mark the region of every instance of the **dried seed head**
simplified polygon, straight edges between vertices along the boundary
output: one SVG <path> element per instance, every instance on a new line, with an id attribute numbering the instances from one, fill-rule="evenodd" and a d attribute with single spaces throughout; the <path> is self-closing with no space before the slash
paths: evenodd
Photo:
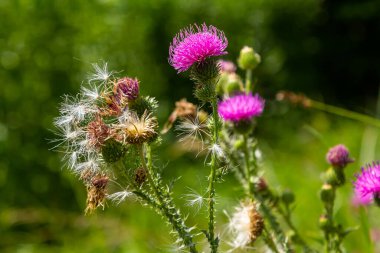
<path id="1" fill-rule="evenodd" d="M 236 207 L 236 210 L 230 220 L 229 225 L 233 238 L 233 240 L 230 244 L 235 248 L 246 248 L 250 244 L 254 242 L 261 234 L 263 230 L 264 226 L 264 222 L 262 216 L 258 212 L 256 208 L 255 203 L 248 201 L 250 202 L 241 203 L 240 207 Z"/>
<path id="2" fill-rule="evenodd" d="M 109 179 L 106 175 L 99 174 L 97 175 L 91 179 L 91 183 L 88 185 L 87 190 L 87 206 L 85 210 L 85 213 L 91 213 L 99 206 L 103 206 L 106 198 L 106 187 L 108 183 Z"/>
<path id="3" fill-rule="evenodd" d="M 116 116 L 120 115 L 123 110 L 123 105 L 122 107 L 120 99 L 117 95 L 111 94 L 107 94 L 109 95 L 103 95 L 105 103 L 105 106 L 101 108 L 100 107 L 101 115 L 106 116 Z"/>
<path id="4" fill-rule="evenodd" d="M 140 186 L 146 181 L 147 177 L 147 173 L 146 169 L 145 169 L 141 167 L 142 168 L 138 168 L 135 172 L 135 180 L 136 184 Z"/>
<path id="5" fill-rule="evenodd" d="M 254 242 L 262 233 L 264 226 L 264 221 L 262 217 L 259 213 L 255 207 L 253 203 L 252 202 L 252 206 L 249 211 L 250 225 L 250 236 L 251 242 Z"/>
<path id="6" fill-rule="evenodd" d="M 136 113 L 131 113 L 125 124 L 122 124 L 122 132 L 121 134 L 128 143 L 135 144 L 140 144 L 146 142 L 152 141 L 157 135 L 156 128 L 157 130 L 158 124 L 157 119 L 149 114 L 145 113 L 139 119 Z"/>
<path id="7" fill-rule="evenodd" d="M 97 116 L 95 120 L 91 122 L 87 125 L 87 137 L 89 141 L 89 145 L 96 148 L 100 148 L 104 143 L 109 136 L 110 135 L 110 131 L 109 127 L 105 124 L 100 116 Z"/>

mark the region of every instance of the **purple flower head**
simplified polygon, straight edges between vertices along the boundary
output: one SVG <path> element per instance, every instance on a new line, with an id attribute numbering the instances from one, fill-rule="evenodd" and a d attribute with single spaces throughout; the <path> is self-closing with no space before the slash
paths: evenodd
<path id="1" fill-rule="evenodd" d="M 137 78 L 133 79 L 134 78 L 125 77 L 120 79 L 118 79 L 116 85 L 116 93 L 119 95 L 124 96 L 129 100 L 134 100 L 138 97 L 139 93 L 139 82 Z"/>
<path id="2" fill-rule="evenodd" d="M 219 103 L 218 110 L 219 115 L 226 121 L 230 121 L 237 122 L 245 120 L 249 120 L 253 118 L 262 114 L 264 108 L 265 102 L 258 94 L 253 95 L 251 93 L 247 94 L 242 94 L 234 96 L 223 101 Z"/>
<path id="3" fill-rule="evenodd" d="M 179 73 L 188 70 L 193 64 L 202 62 L 208 58 L 214 56 L 218 56 L 228 54 L 225 50 L 228 44 L 227 38 L 226 38 L 224 33 L 213 26 L 207 26 L 205 23 L 200 26 L 196 25 L 187 27 L 187 28 L 181 30 L 174 38 L 169 49 L 169 64 L 173 66 Z"/>
<path id="4" fill-rule="evenodd" d="M 220 71 L 223 73 L 235 73 L 237 68 L 236 69 L 236 65 L 232 62 L 230 61 L 220 60 L 219 59 L 218 64 L 220 68 Z"/>
<path id="5" fill-rule="evenodd" d="M 328 154 L 327 152 L 326 158 L 327 162 L 331 164 L 331 165 L 335 167 L 342 168 L 346 166 L 349 163 L 353 162 L 353 159 L 349 158 L 349 152 L 347 148 L 344 145 L 340 144 L 329 149 Z"/>
<path id="6" fill-rule="evenodd" d="M 356 179 L 353 183 L 355 190 L 355 196 L 354 198 L 356 203 L 367 204 L 371 203 L 374 199 L 374 197 L 378 198 L 380 193 L 380 167 L 379 163 L 373 163 L 373 166 L 368 165 L 367 168 L 362 168 L 361 173 L 356 175 Z"/>

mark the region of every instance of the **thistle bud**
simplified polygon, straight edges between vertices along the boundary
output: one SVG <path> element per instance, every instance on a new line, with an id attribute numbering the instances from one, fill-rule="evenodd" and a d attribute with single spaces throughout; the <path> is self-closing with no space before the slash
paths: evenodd
<path id="1" fill-rule="evenodd" d="M 335 191 L 332 185 L 328 184 L 324 184 L 320 192 L 320 197 L 323 202 L 328 203 L 333 201 L 335 197 Z"/>
<path id="2" fill-rule="evenodd" d="M 153 98 L 149 97 L 150 96 L 144 97 L 141 96 L 136 99 L 128 103 L 128 108 L 133 111 L 140 117 L 146 112 L 150 113 L 155 111 L 155 110 L 158 106 L 158 105 L 157 101 Z"/>
<path id="3" fill-rule="evenodd" d="M 340 144 L 335 146 L 330 149 L 329 150 L 326 156 L 326 158 L 327 162 L 333 166 L 335 168 L 344 168 L 348 163 L 352 163 L 354 161 L 353 159 L 349 157 L 349 152 L 347 148 L 344 145 Z"/>
<path id="4" fill-rule="evenodd" d="M 125 147 L 120 143 L 113 139 L 108 139 L 104 144 L 101 149 L 102 154 L 103 158 L 106 163 L 113 163 L 117 161 L 122 158 L 125 152 Z"/>
<path id="5" fill-rule="evenodd" d="M 260 55 L 255 52 L 253 48 L 246 46 L 244 46 L 240 52 L 240 54 L 238 60 L 238 64 L 241 69 L 246 70 L 251 70 L 255 68 L 261 61 L 261 59 Z"/>
<path id="6" fill-rule="evenodd" d="M 295 200 L 295 196 L 293 192 L 291 190 L 287 189 L 285 190 L 284 190 L 281 196 L 281 200 L 287 205 L 288 205 L 292 204 Z"/>
<path id="7" fill-rule="evenodd" d="M 124 96 L 130 101 L 134 100 L 138 97 L 139 93 L 139 82 L 137 78 L 133 79 L 134 78 L 125 77 L 118 80 L 117 81 L 115 85 L 115 93 L 119 94 L 120 96 Z"/>

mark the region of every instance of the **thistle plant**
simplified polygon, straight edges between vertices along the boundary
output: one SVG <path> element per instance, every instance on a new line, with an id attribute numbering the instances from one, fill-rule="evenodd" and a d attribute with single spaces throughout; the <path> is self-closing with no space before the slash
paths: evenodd
<path id="1" fill-rule="evenodd" d="M 175 103 L 175 108 L 161 131 L 156 115 L 158 103 L 154 98 L 140 94 L 140 81 L 134 77 L 119 77 L 105 65 L 94 64 L 94 73 L 89 76 L 88 81 L 76 96 L 64 96 L 60 109 L 60 116 L 54 120 L 58 135 L 56 148 L 63 151 L 65 164 L 83 183 L 87 191 L 85 214 L 90 214 L 100 207 L 104 209 L 107 200 L 117 204 L 134 198 L 152 209 L 168 223 L 176 236 L 177 251 L 199 252 L 198 235 L 202 235 L 207 239 L 209 251 L 213 253 L 221 252 L 220 248 L 221 242 L 229 246 L 229 252 L 237 250 L 250 250 L 254 252 L 299 252 L 320 252 L 309 245 L 308 238 L 301 234 L 293 222 L 293 212 L 297 198 L 290 188 L 278 193 L 264 177 L 266 168 L 262 167 L 260 143 L 255 131 L 260 125 L 260 118 L 265 112 L 267 105 L 262 95 L 255 91 L 257 83 L 253 82 L 254 72 L 261 62 L 261 56 L 251 47 L 243 46 L 236 63 L 245 74 L 245 79 L 237 73 L 238 69 L 234 62 L 218 59 L 227 54 L 228 40 L 222 30 L 203 24 L 189 26 L 181 30 L 174 38 L 169 47 L 169 63 L 178 73 L 187 72 L 189 78 L 194 84 L 194 95 L 200 102 L 198 106 L 183 99 Z M 210 169 L 206 189 L 200 190 L 206 194 L 198 194 L 196 190 L 184 197 L 190 198 L 187 205 L 197 210 L 203 208 L 203 201 L 207 202 L 207 228 L 187 224 L 186 218 L 174 202 L 172 188 L 161 175 L 152 159 L 153 153 L 160 144 L 163 137 L 173 127 L 179 134 L 179 141 L 185 142 L 190 141 L 191 145 L 199 144 L 201 151 L 206 150 L 205 166 Z M 337 145 L 328 151 L 326 158 L 331 167 L 326 170 L 320 194 L 324 209 L 319 221 L 323 235 L 325 252 L 344 252 L 343 239 L 352 229 L 346 229 L 334 219 L 334 206 L 337 190 L 347 182 L 344 167 L 353 162 L 345 145 Z M 244 192 L 229 219 L 226 233 L 221 233 L 221 226 L 215 222 L 217 209 L 215 184 L 224 180 L 225 173 L 234 173 Z M 356 198 L 361 204 L 380 203 L 380 164 L 375 163 L 362 169 L 353 184 Z M 304 96 L 288 92 L 279 92 L 276 100 L 287 100 L 305 107 L 318 107 L 318 103 Z M 365 119 L 367 123 L 378 124 L 377 120 L 364 117 L 331 107 L 324 107 L 339 115 L 347 115 L 354 119 Z"/>

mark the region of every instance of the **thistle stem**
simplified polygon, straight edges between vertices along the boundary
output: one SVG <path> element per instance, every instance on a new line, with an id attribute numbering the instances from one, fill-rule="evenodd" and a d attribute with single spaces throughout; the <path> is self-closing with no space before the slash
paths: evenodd
<path id="1" fill-rule="evenodd" d="M 251 177 L 250 159 L 249 158 L 248 139 L 247 135 L 243 135 L 244 147 L 244 156 L 246 172 L 246 176 L 248 191 L 249 198 L 252 200 L 252 195 L 253 187 Z"/>
<path id="2" fill-rule="evenodd" d="M 264 235 L 264 240 L 269 248 L 274 252 L 276 253 L 280 253 L 280 251 L 278 250 L 276 245 L 269 231 L 264 227 L 264 232 L 266 232 L 262 235 Z"/>
<path id="3" fill-rule="evenodd" d="M 210 170 L 208 190 L 209 196 L 209 202 L 208 211 L 209 215 L 208 228 L 208 240 L 210 244 L 211 252 L 216 253 L 218 248 L 218 238 L 215 238 L 214 230 L 215 216 L 215 212 L 214 208 L 215 202 L 215 180 L 216 176 L 217 156 L 216 152 L 212 152 L 211 157 Z M 214 125 L 213 141 L 213 145 L 216 145 L 218 143 L 219 129 L 219 120 L 217 112 L 217 99 L 215 96 L 211 101 Z"/>
<path id="4" fill-rule="evenodd" d="M 290 212 L 288 211 L 287 210 L 286 214 L 280 206 L 276 206 L 278 211 L 281 215 L 290 229 L 295 233 L 296 243 L 297 243 L 302 246 L 305 252 L 314 252 L 307 244 L 300 235 L 297 229 L 292 222 Z"/>
<path id="5" fill-rule="evenodd" d="M 149 146 L 147 146 L 146 151 L 146 157 L 149 162 L 146 162 L 144 150 L 144 146 L 140 144 L 139 149 L 140 157 L 143 168 L 147 171 L 147 176 L 149 184 L 154 193 L 156 197 L 157 202 L 148 198 L 150 197 L 137 190 L 135 194 L 144 200 L 153 207 L 156 211 L 162 215 L 167 218 L 168 222 L 172 225 L 173 229 L 176 230 L 184 245 L 188 247 L 191 253 L 197 253 L 196 247 L 191 234 L 190 233 L 191 230 L 186 226 L 184 221 L 179 212 L 174 205 L 169 193 L 165 194 L 165 192 L 159 184 L 160 181 L 154 178 L 154 173 L 152 169 L 151 150 Z"/>
<path id="6" fill-rule="evenodd" d="M 248 95 L 251 91 L 252 87 L 252 69 L 247 69 L 246 72 L 245 86 L 245 90 Z"/>

